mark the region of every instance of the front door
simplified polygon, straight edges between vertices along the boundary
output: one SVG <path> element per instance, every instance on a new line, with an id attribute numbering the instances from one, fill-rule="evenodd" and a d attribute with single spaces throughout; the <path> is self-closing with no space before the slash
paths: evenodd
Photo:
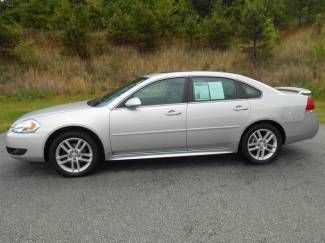
<path id="1" fill-rule="evenodd" d="M 213 77 L 193 77 L 191 87 L 193 95 L 192 102 L 188 104 L 187 120 L 188 132 L 187 136 L 188 150 L 216 150 L 232 152 L 235 142 L 239 140 L 242 127 L 246 124 L 250 109 L 249 102 L 245 99 L 237 99 L 236 84 L 235 80 Z"/>
<path id="2" fill-rule="evenodd" d="M 134 108 L 120 107 L 116 108 L 111 112 L 110 119 L 110 136 L 112 151 L 115 155 L 123 154 L 146 153 L 168 152 L 175 151 L 182 151 L 186 150 L 186 127 L 187 95 L 186 89 L 187 85 L 187 78 L 172 78 L 158 81 L 148 85 L 135 93 L 129 98 L 138 97 L 141 102 L 141 106 Z"/>

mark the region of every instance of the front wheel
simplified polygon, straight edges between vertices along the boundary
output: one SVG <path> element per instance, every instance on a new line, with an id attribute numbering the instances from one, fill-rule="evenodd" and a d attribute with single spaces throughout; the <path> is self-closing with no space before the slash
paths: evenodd
<path id="1" fill-rule="evenodd" d="M 93 138 L 88 134 L 77 131 L 73 131 L 69 132 L 63 133 L 56 137 L 52 143 L 49 150 L 49 160 L 56 170 L 63 175 L 73 177 L 85 175 L 87 174 L 95 167 L 99 160 L 99 149 L 97 144 Z"/>
<path id="2" fill-rule="evenodd" d="M 270 124 L 259 124 L 250 128 L 244 135 L 241 145 L 241 151 L 244 157 L 250 162 L 254 164 L 265 164 L 269 163 L 275 159 L 278 155 L 281 149 L 282 143 L 282 138 L 280 133 L 277 128 Z"/>

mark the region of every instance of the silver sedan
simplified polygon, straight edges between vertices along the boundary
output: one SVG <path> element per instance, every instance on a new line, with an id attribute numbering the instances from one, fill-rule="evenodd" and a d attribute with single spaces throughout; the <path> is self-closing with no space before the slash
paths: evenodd
<path id="1" fill-rule="evenodd" d="M 314 137 L 318 130 L 319 122 L 314 110 L 314 105 L 309 91 L 301 88 L 287 87 L 273 88 L 260 82 L 244 76 L 221 72 L 175 72 L 146 75 L 131 82 L 110 94 L 98 99 L 57 106 L 29 113 L 19 118 L 12 126 L 6 136 L 6 147 L 9 154 L 14 158 L 31 161 L 50 162 L 57 171 L 67 176 L 80 176 L 89 173 L 101 161 L 203 155 L 233 153 L 240 152 L 247 161 L 257 164 L 269 163 L 277 157 L 282 145 L 291 143 Z"/>

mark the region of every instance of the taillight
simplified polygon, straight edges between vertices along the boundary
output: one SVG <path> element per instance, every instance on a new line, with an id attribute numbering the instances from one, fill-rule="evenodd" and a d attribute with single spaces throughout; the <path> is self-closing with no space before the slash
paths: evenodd
<path id="1" fill-rule="evenodd" d="M 307 100 L 306 111 L 310 111 L 315 109 L 315 107 L 313 99 L 310 97 L 309 96 Z"/>

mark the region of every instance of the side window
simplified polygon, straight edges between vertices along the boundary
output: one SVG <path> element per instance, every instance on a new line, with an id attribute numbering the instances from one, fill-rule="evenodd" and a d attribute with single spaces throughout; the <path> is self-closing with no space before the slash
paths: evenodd
<path id="1" fill-rule="evenodd" d="M 193 91 L 194 101 L 204 101 L 223 100 L 236 99 L 236 85 L 234 81 L 230 79 L 221 78 L 207 77 L 194 77 L 192 78 L 193 82 Z"/>
<path id="2" fill-rule="evenodd" d="M 261 91 L 257 90 L 259 89 L 253 88 L 253 87 L 243 83 L 239 82 L 238 89 L 238 98 L 244 99 L 257 98 L 261 97 Z"/>
<path id="3" fill-rule="evenodd" d="M 133 97 L 138 97 L 141 101 L 142 105 L 148 105 L 171 104 L 184 102 L 184 92 L 185 88 L 186 78 L 172 78 L 174 79 L 169 79 L 158 81 L 143 88 L 134 94 Z"/>

